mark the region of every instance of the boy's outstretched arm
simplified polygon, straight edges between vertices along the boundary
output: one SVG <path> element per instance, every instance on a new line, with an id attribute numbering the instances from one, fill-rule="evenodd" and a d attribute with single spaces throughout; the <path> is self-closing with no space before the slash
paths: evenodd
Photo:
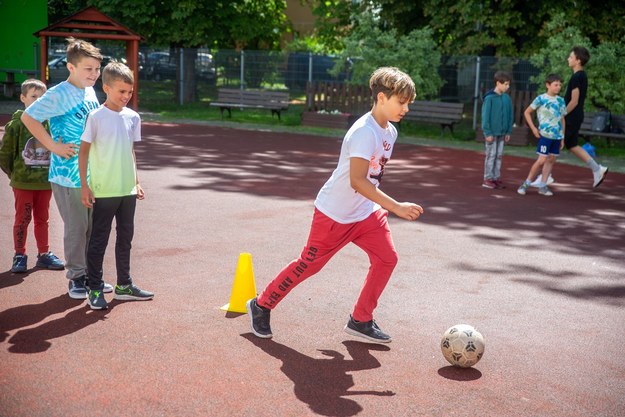
<path id="1" fill-rule="evenodd" d="M 78 161 L 80 178 L 81 190 L 81 201 L 84 206 L 88 208 L 92 208 L 95 201 L 95 198 L 92 191 L 89 186 L 87 180 L 87 174 L 89 153 L 91 143 L 83 141 L 80 148 L 79 152 Z"/>
<path id="2" fill-rule="evenodd" d="M 60 138 L 58 143 L 55 142 L 45 128 L 42 123 L 41 123 L 24 112 L 21 117 L 21 120 L 25 126 L 35 138 L 49 150 L 59 156 L 68 159 L 76 155 L 78 146 L 74 144 L 68 144 L 62 143 L 62 138 Z"/>
<path id="3" fill-rule="evenodd" d="M 350 160 L 350 183 L 352 188 L 361 195 L 378 204 L 383 208 L 395 214 L 399 217 L 408 220 L 416 220 L 423 212 L 423 208 L 415 203 L 403 202 L 398 202 L 380 190 L 368 180 L 369 161 L 365 159 L 353 156 Z"/>

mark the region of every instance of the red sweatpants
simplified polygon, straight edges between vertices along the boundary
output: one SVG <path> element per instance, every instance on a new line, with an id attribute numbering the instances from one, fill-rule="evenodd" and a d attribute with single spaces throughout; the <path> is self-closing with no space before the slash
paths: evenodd
<path id="1" fill-rule="evenodd" d="M 344 246 L 352 242 L 362 249 L 369 255 L 370 267 L 352 314 L 354 319 L 360 321 L 369 321 L 373 319 L 373 312 L 382 293 L 398 261 L 398 256 L 393 243 L 387 220 L 388 212 L 382 209 L 378 210 L 362 221 L 349 224 L 342 224 L 334 221 L 315 208 L 310 232 L 307 243 L 299 257 L 287 265 L 267 286 L 257 298 L 258 305 L 272 309 L 296 286 L 321 270 L 328 261 Z M 351 278 L 348 273 L 345 278 Z"/>
<path id="2" fill-rule="evenodd" d="M 13 188 L 15 200 L 15 219 L 13 229 L 14 245 L 15 253 L 26 254 L 26 243 L 28 232 L 28 226 L 34 217 L 34 234 L 39 253 L 46 253 L 49 249 L 48 231 L 49 209 L 49 205 L 52 194 L 52 190 L 25 190 Z"/>

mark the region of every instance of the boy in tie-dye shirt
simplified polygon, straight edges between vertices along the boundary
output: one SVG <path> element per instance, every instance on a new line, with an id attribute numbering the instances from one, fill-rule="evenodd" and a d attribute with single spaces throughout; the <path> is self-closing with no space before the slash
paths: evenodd
<path id="1" fill-rule="evenodd" d="M 517 190 L 518 194 L 525 195 L 527 190 L 542 170 L 541 181 L 538 186 L 540 195 L 552 196 L 553 192 L 548 188 L 547 183 L 542 179 L 548 179 L 551 174 L 553 166 L 563 146 L 563 142 L 565 127 L 566 106 L 563 98 L 558 95 L 562 86 L 562 78 L 556 74 L 550 74 L 545 81 L 547 92 L 537 97 L 525 110 L 524 115 L 528 125 L 538 140 L 537 151 L 538 157 L 532 166 L 526 179 Z M 539 124 L 537 129 L 533 121 L 532 114 L 536 110 Z"/>
<path id="2" fill-rule="evenodd" d="M 67 56 L 67 67 L 70 73 L 67 80 L 51 88 L 25 111 L 21 118 L 22 122 L 38 141 L 52 152 L 48 177 L 57 206 L 64 223 L 64 252 L 66 264 L 69 297 L 76 299 L 87 299 L 87 278 L 86 247 L 91 233 L 91 210 L 83 206 L 81 202 L 80 176 L 78 166 L 78 151 L 87 116 L 90 111 L 100 106 L 93 87 L 100 74 L 100 69 L 102 58 L 99 49 L 88 42 L 68 37 Z M 48 119 L 50 123 L 50 134 L 45 129 L 42 123 Z M 105 290 L 112 293 L 113 287 L 108 283 Z"/>

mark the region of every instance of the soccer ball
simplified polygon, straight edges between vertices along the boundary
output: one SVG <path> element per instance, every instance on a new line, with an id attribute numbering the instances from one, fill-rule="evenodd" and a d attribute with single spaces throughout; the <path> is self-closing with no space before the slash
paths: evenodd
<path id="1" fill-rule="evenodd" d="M 481 333 L 471 326 L 466 324 L 459 324 L 449 328 L 444 334 L 441 340 L 441 350 L 446 360 L 454 366 L 465 368 L 475 365 L 482 357 L 485 349 L 485 345 L 483 337 Z"/>

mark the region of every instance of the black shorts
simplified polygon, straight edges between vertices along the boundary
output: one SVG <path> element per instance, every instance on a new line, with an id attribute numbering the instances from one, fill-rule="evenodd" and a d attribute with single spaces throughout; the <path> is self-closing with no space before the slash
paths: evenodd
<path id="1" fill-rule="evenodd" d="M 578 145 L 579 131 L 582 124 L 574 123 L 566 123 L 564 143 L 566 149 L 570 149 Z"/>

